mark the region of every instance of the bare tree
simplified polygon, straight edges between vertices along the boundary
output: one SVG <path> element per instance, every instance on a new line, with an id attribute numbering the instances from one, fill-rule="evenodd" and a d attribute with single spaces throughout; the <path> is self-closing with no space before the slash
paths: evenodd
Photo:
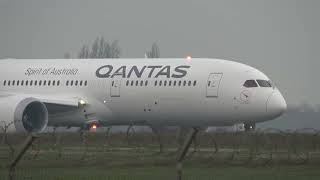
<path id="1" fill-rule="evenodd" d="M 83 46 L 78 54 L 78 58 L 81 59 L 88 59 L 90 54 L 88 46 L 84 45 Z"/>
<path id="2" fill-rule="evenodd" d="M 120 48 L 118 44 L 118 43 L 117 39 L 116 41 L 113 41 L 110 47 L 110 54 L 109 58 L 120 58 L 120 52 L 121 54 Z"/>
<path id="3" fill-rule="evenodd" d="M 159 47 L 157 43 L 153 43 L 150 51 L 146 52 L 147 59 L 148 58 L 160 58 L 160 52 Z"/>
<path id="4" fill-rule="evenodd" d="M 92 47 L 90 54 L 90 58 L 94 58 L 92 59 L 97 58 L 98 58 L 99 44 L 99 38 L 96 38 L 96 39 L 93 44 Z"/>
<path id="5" fill-rule="evenodd" d="M 111 57 L 110 53 L 111 54 L 110 50 L 111 48 L 109 43 L 105 43 L 104 48 L 104 52 L 103 57 L 107 57 L 105 58 L 109 57 L 110 58 Z"/>
<path id="6" fill-rule="evenodd" d="M 104 58 L 104 53 L 105 55 L 104 50 L 105 52 L 105 47 L 107 43 L 102 36 L 99 41 L 99 45 L 97 54 L 97 58 Z"/>
<path id="7" fill-rule="evenodd" d="M 91 50 L 91 52 L 89 49 L 87 45 L 83 45 L 79 53 L 78 54 L 78 58 L 82 59 L 93 58 L 91 59 L 100 58 L 120 58 L 121 51 L 117 41 L 113 41 L 111 44 L 106 41 L 103 37 L 98 38 L 97 37 L 92 45 Z"/>

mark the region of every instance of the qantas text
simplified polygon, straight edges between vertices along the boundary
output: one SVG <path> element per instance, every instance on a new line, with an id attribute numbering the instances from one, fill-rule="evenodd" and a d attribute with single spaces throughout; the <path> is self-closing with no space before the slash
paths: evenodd
<path id="1" fill-rule="evenodd" d="M 117 77 L 128 78 L 132 77 L 141 78 L 143 75 L 148 77 L 149 78 L 156 78 L 160 77 L 173 78 L 182 78 L 186 76 L 187 74 L 187 70 L 191 67 L 189 66 L 183 65 L 174 67 L 168 66 L 170 65 L 164 66 L 160 65 L 150 66 L 143 66 L 139 67 L 135 66 L 127 67 L 129 66 L 121 66 L 116 68 L 111 65 L 106 65 L 99 67 L 96 71 L 96 76 L 99 78 L 112 78 Z"/>

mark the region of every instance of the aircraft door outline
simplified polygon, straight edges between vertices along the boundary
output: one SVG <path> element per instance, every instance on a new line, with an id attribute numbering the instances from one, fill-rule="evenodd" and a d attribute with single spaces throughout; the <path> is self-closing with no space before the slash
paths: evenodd
<path id="1" fill-rule="evenodd" d="M 206 97 L 209 98 L 218 98 L 219 94 L 219 88 L 223 74 L 224 73 L 211 73 L 208 78 L 206 88 Z"/>
<path id="2" fill-rule="evenodd" d="M 111 82 L 110 91 L 110 96 L 113 97 L 120 97 L 121 84 L 122 78 L 123 77 L 117 76 L 113 78 Z"/>

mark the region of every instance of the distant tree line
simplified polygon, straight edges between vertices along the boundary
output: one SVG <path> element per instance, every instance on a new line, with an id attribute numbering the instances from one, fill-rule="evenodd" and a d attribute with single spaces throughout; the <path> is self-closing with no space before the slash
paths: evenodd
<path id="1" fill-rule="evenodd" d="M 146 52 L 146 57 L 149 58 L 160 58 L 160 51 L 157 43 L 153 43 L 151 49 L 151 50 Z"/>
<path id="2" fill-rule="evenodd" d="M 77 54 L 77 58 L 82 59 L 93 59 L 112 58 L 120 58 L 121 54 L 121 49 L 117 40 L 114 40 L 114 41 L 110 43 L 106 41 L 104 37 L 97 37 L 91 46 L 86 44 L 82 45 L 81 49 L 80 50 Z M 153 43 L 150 51 L 145 52 L 145 57 L 148 58 L 160 58 L 160 52 L 159 47 L 157 43 Z M 63 58 L 67 59 L 71 58 L 71 54 L 69 53 L 65 53 Z"/>
<path id="3" fill-rule="evenodd" d="M 120 48 L 118 44 L 118 41 L 116 40 L 111 43 L 107 42 L 103 37 L 98 37 L 94 42 L 91 47 L 91 50 L 88 45 L 83 45 L 79 53 L 78 54 L 78 58 L 82 59 L 86 59 L 109 58 L 120 58 L 121 52 Z"/>

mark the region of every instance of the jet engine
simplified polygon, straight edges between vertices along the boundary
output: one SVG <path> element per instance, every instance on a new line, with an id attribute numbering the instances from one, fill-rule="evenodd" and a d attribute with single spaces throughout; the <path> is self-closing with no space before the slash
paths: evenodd
<path id="1" fill-rule="evenodd" d="M 1 97 L 0 106 L 0 113 L 1 117 L 0 122 L 0 132 L 42 132 L 46 127 L 48 123 L 48 111 L 44 103 L 36 99 L 31 97 L 17 96 L 9 96 L 7 97 Z"/>

